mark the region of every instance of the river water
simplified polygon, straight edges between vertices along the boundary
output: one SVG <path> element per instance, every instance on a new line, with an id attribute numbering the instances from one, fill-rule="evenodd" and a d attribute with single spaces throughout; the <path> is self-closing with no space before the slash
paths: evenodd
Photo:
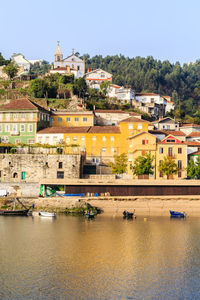
<path id="1" fill-rule="evenodd" d="M 114 217 L 101 215 L 94 220 L 87 221 L 84 217 L 58 216 L 55 220 L 39 217 L 0 217 L 0 299 L 200 299 L 200 218 L 188 218 L 184 220 L 171 220 L 167 217 L 148 218 L 146 222 L 142 216 L 134 220 L 124 220 L 119 216 Z"/>

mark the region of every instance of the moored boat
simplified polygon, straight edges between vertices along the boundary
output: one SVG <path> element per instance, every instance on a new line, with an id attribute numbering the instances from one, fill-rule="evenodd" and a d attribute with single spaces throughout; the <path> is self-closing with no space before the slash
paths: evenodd
<path id="1" fill-rule="evenodd" d="M 180 212 L 169 210 L 170 214 L 171 217 L 176 218 L 185 218 L 186 217 L 186 213 L 184 212 Z"/>
<path id="2" fill-rule="evenodd" d="M 88 218 L 92 218 L 91 219 L 95 217 L 95 216 L 94 212 L 87 212 L 86 214 L 85 212 L 85 216 Z"/>
<path id="3" fill-rule="evenodd" d="M 39 214 L 40 216 L 45 217 L 56 217 L 56 213 L 52 212 L 50 212 L 40 211 Z"/>
<path id="4" fill-rule="evenodd" d="M 134 214 L 135 214 L 135 209 L 134 212 L 129 212 L 125 210 L 124 212 L 123 210 L 123 217 L 127 219 L 132 219 L 133 217 L 136 218 Z"/>
<path id="5" fill-rule="evenodd" d="M 30 209 L 25 209 L 23 210 L 0 210 L 0 215 L 9 216 L 28 216 L 29 210 Z"/>

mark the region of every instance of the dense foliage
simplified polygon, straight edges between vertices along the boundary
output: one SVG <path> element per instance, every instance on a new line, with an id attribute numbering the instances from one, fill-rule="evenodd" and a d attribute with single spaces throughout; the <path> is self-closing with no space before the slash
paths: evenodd
<path id="1" fill-rule="evenodd" d="M 175 102 L 176 106 L 175 114 L 176 118 L 184 119 L 187 121 L 194 121 L 200 123 L 200 60 L 197 60 L 195 63 L 185 64 L 182 67 L 179 62 L 172 64 L 168 60 L 164 61 L 157 60 L 150 56 L 146 58 L 140 57 L 131 58 L 120 55 L 102 57 L 100 54 L 91 58 L 87 53 L 84 57 L 86 62 L 86 68 L 93 68 L 91 69 L 101 68 L 109 72 L 113 75 L 113 83 L 126 86 L 127 85 L 132 87 L 137 92 L 154 92 L 159 94 L 172 96 L 172 100 Z"/>
<path id="2" fill-rule="evenodd" d="M 141 175 L 145 175 L 154 174 L 153 168 L 154 169 L 153 163 L 154 159 L 154 156 L 150 156 L 152 155 L 150 153 L 146 153 L 146 154 L 139 156 L 135 159 L 134 164 L 130 166 L 131 169 L 133 173 L 134 174 L 138 176 Z"/>
<path id="3" fill-rule="evenodd" d="M 9 60 L 4 59 L 4 58 L 1 53 L 0 51 L 0 66 L 6 65 L 11 61 Z"/>
<path id="4" fill-rule="evenodd" d="M 199 155 L 194 163 L 194 160 L 191 158 L 189 161 L 187 169 L 187 173 L 188 177 L 195 179 L 199 179 L 200 177 L 200 159 Z"/>
<path id="5" fill-rule="evenodd" d="M 170 175 L 176 174 L 178 171 L 178 167 L 176 163 L 174 158 L 171 156 L 166 156 L 165 155 L 164 160 L 161 161 L 159 166 L 158 169 L 161 174 L 162 172 L 162 174 L 167 176 L 167 179 L 169 179 Z"/>
<path id="6" fill-rule="evenodd" d="M 10 80 L 11 80 L 17 75 L 19 68 L 13 61 L 3 67 L 3 72 L 7 74 Z"/>
<path id="7" fill-rule="evenodd" d="M 114 163 L 110 163 L 111 170 L 113 174 L 122 174 L 126 173 L 127 168 L 128 164 L 128 159 L 126 154 L 124 153 L 123 153 L 119 155 L 114 155 Z"/>
<path id="8" fill-rule="evenodd" d="M 30 74 L 38 75 L 45 74 L 46 74 L 51 67 L 51 65 L 46 61 L 44 61 L 40 63 L 38 62 L 37 62 L 33 64 L 31 64 L 30 70 Z"/>

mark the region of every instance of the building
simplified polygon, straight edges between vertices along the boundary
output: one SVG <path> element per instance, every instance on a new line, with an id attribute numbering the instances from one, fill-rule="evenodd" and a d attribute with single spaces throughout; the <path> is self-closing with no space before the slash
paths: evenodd
<path id="1" fill-rule="evenodd" d="M 187 136 L 191 133 L 194 132 L 200 132 L 200 125 L 196 124 L 182 124 L 184 125 L 180 126 L 180 130 L 184 132 Z"/>
<path id="2" fill-rule="evenodd" d="M 130 112 L 118 110 L 101 110 L 97 109 L 99 110 L 94 110 L 94 112 L 96 120 L 96 125 L 103 126 L 114 125 L 118 125 L 120 121 L 121 121 L 128 118 L 128 117 L 133 116 L 138 117 L 136 118 L 141 119 L 141 114 L 133 112 Z"/>
<path id="3" fill-rule="evenodd" d="M 154 129 L 159 130 L 171 130 L 175 131 L 175 130 L 179 131 L 179 124 L 176 120 L 169 117 L 164 117 L 166 118 L 161 118 L 152 122 L 150 122 L 154 125 Z"/>
<path id="4" fill-rule="evenodd" d="M 90 88 L 93 88 L 99 90 L 102 83 L 105 82 L 112 82 L 112 74 L 109 73 L 101 69 L 97 69 L 95 70 L 88 70 L 88 71 L 84 76 L 85 79 L 87 84 Z"/>
<path id="5" fill-rule="evenodd" d="M 179 179 L 187 177 L 187 169 L 186 171 L 188 159 L 187 158 L 187 144 L 176 138 L 172 135 L 168 135 L 168 136 L 164 138 L 164 139 L 157 143 L 156 160 L 156 179 L 160 179 L 164 178 L 164 176 L 159 170 L 159 166 L 164 157 L 168 156 L 172 156 L 174 159 L 179 169 L 177 174 L 172 175 L 171 174 L 169 179 Z"/>
<path id="6" fill-rule="evenodd" d="M 79 78 L 84 76 L 85 72 L 85 61 L 80 58 L 74 54 L 74 50 L 72 50 L 72 54 L 71 55 L 64 58 L 62 52 L 60 48 L 59 42 L 58 42 L 55 54 L 54 55 L 54 68 L 50 70 L 50 73 L 54 74 L 53 73 L 53 69 L 57 73 L 63 74 L 63 71 L 66 70 L 64 71 L 70 70 L 70 74 L 74 74 L 75 78 Z M 63 69 L 64 68 L 65 68 L 67 69 Z"/>
<path id="7" fill-rule="evenodd" d="M 110 84 L 108 88 L 107 95 L 110 98 L 116 98 L 117 102 L 120 104 L 127 104 L 132 105 L 132 101 L 135 97 L 135 94 L 132 88 L 126 88 L 122 86 L 119 86 L 114 84 Z"/>
<path id="8" fill-rule="evenodd" d="M 24 68 L 24 72 L 27 73 L 29 73 L 30 69 L 31 63 L 26 59 L 25 58 L 21 53 L 18 54 L 14 53 L 11 58 L 17 66 L 22 67 Z"/>
<path id="9" fill-rule="evenodd" d="M 16 144 L 20 143 L 29 144 L 34 143 L 37 130 L 49 126 L 50 122 L 50 112 L 41 107 L 25 98 L 13 100 L 9 103 L 4 105 L 0 107 L 0 137 L 1 143 L 7 143 Z"/>
<path id="10" fill-rule="evenodd" d="M 84 126 L 84 127 L 89 126 L 94 126 L 95 121 L 94 114 L 92 111 L 73 111 L 61 110 L 57 110 L 55 111 L 51 111 L 51 126 L 55 127 L 59 127 L 59 126 L 63 127 L 65 126 L 70 127 L 75 126 L 79 127 Z"/>
<path id="11" fill-rule="evenodd" d="M 200 142 L 200 131 L 195 131 L 197 132 L 192 132 L 188 135 L 186 136 L 186 140 L 189 141 L 193 141 Z"/>
<path id="12" fill-rule="evenodd" d="M 162 96 L 165 100 L 166 98 L 167 103 L 166 104 L 166 113 L 169 112 L 174 111 L 175 106 L 173 101 L 171 101 L 171 97 L 169 96 Z"/>
<path id="13" fill-rule="evenodd" d="M 158 94 L 152 93 L 136 93 L 135 96 L 135 101 L 132 103 L 142 111 L 148 114 L 149 114 L 157 119 L 157 118 L 162 117 L 164 116 L 166 112 L 166 108 L 167 102 L 166 98 L 165 98 Z"/>

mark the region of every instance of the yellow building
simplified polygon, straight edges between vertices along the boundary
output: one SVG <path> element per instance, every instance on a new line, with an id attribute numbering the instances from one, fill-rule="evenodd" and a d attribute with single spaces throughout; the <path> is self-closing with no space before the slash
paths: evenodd
<path id="1" fill-rule="evenodd" d="M 154 175 L 150 175 L 150 178 L 154 179 L 156 174 L 155 170 L 156 166 L 155 162 L 156 158 L 156 148 L 157 150 L 156 143 L 156 137 L 149 133 L 144 131 L 139 133 L 128 138 L 129 143 L 128 154 L 128 171 L 127 169 L 128 174 L 133 175 L 133 179 L 138 177 L 132 173 L 130 166 L 134 164 L 135 159 L 139 156 L 143 155 L 146 153 L 150 153 L 154 158 Z"/>
<path id="2" fill-rule="evenodd" d="M 159 172 L 159 166 L 164 157 L 168 156 L 172 156 L 175 160 L 176 164 L 177 164 L 179 169 L 178 173 L 171 176 L 170 175 L 170 179 L 182 179 L 186 177 L 187 175 L 187 170 L 186 172 L 187 164 L 187 145 L 186 143 L 179 140 L 175 137 L 173 135 L 169 135 L 166 137 L 161 141 L 157 143 L 156 160 L 156 178 L 159 179 L 166 179 L 163 174 Z"/>
<path id="3" fill-rule="evenodd" d="M 60 110 L 58 111 L 53 111 L 51 114 L 51 126 L 54 127 L 72 127 L 77 126 L 75 127 L 86 126 L 94 126 L 94 115 L 92 111 L 81 111 L 71 112 L 64 110 Z"/>

